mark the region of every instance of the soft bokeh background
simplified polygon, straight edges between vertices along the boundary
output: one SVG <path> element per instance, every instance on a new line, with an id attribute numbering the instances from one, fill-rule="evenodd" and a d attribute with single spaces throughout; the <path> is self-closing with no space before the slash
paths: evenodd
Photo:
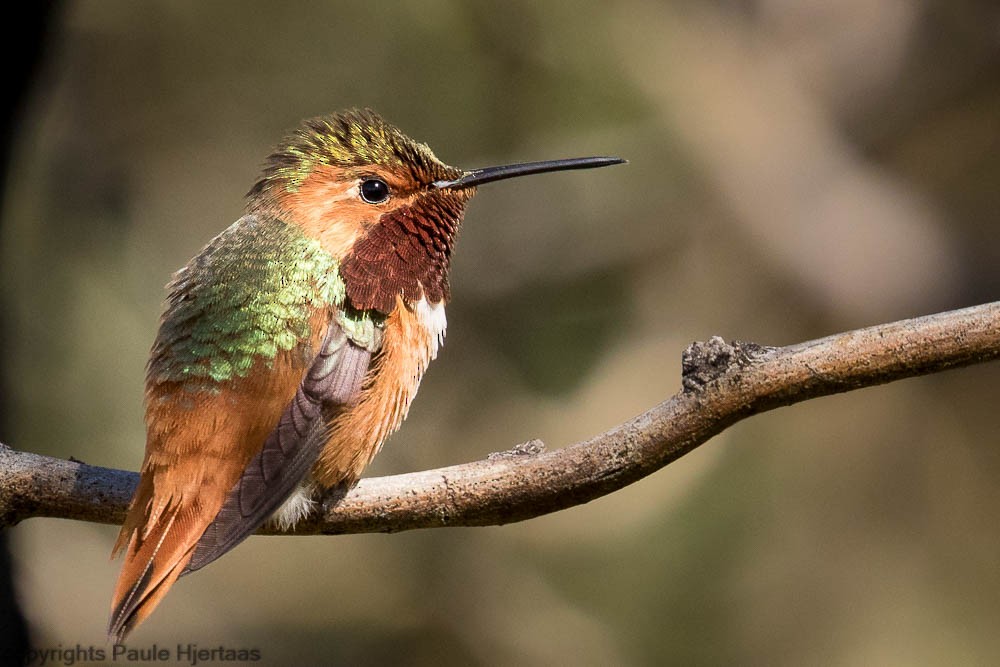
<path id="1" fill-rule="evenodd" d="M 1000 8 L 992 1 L 901 0 L 692 2 L 419 1 L 380 3 L 66 2 L 58 13 L 18 136 L 6 189 L 0 243 L 9 429 L 0 438 L 17 448 L 135 470 L 142 459 L 142 373 L 169 274 L 241 213 L 242 197 L 272 145 L 302 118 L 350 106 L 372 106 L 450 163 L 466 166 L 587 154 L 620 154 L 629 166 L 546 176 L 484 187 L 471 207 L 454 262 L 449 337 L 407 421 L 368 474 L 391 474 L 470 460 L 536 436 L 555 448 L 602 431 L 665 399 L 679 388 L 679 353 L 690 342 L 716 334 L 774 345 L 996 299 L 1000 290 Z M 551 665 L 752 664 L 995 664 L 1000 656 L 1000 411 L 996 410 L 1000 368 L 992 364 L 810 402 L 744 422 L 653 477 L 591 504 L 518 525 L 334 538 L 254 538 L 217 564 L 181 582 L 130 645 L 259 647 L 265 664 Z M 103 645 L 107 606 L 118 566 L 107 560 L 115 528 L 35 518 L 10 532 L 20 596 L 38 647 Z"/>

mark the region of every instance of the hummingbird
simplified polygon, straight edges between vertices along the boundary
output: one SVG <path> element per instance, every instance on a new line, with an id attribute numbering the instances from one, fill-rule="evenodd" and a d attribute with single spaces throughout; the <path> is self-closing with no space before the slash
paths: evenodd
<path id="1" fill-rule="evenodd" d="M 112 602 L 108 638 L 118 644 L 152 612 L 180 576 L 196 571 L 228 552 L 269 520 L 286 529 L 308 515 L 325 491 L 350 488 L 406 415 L 428 364 L 435 358 L 445 336 L 450 259 L 466 206 L 480 184 L 529 174 L 623 164 L 617 157 L 587 157 L 463 170 L 441 163 L 427 145 L 414 141 L 372 111 L 354 109 L 305 121 L 281 142 L 265 162 L 262 173 L 248 193 L 245 214 L 205 246 L 168 284 L 168 298 L 148 362 L 145 383 L 146 446 L 140 478 L 112 555 L 125 554 Z"/>

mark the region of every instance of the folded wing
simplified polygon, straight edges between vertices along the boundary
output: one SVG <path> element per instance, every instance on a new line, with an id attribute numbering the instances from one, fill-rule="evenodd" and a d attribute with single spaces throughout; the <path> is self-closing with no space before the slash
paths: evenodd
<path id="1" fill-rule="evenodd" d="M 182 537 L 191 533 L 183 526 L 196 524 L 198 502 L 196 497 L 190 506 L 170 510 L 169 518 L 158 523 L 144 539 L 131 562 L 127 562 L 116 591 L 109 629 L 110 638 L 118 643 L 154 609 L 178 576 L 205 566 L 233 548 L 249 536 L 275 512 L 305 478 L 327 440 L 329 424 L 338 413 L 357 399 L 371 364 L 372 352 L 351 339 L 336 321 L 332 321 L 317 353 L 304 375 L 293 398 L 286 406 L 277 424 L 229 492 L 220 510 L 195 543 Z"/>

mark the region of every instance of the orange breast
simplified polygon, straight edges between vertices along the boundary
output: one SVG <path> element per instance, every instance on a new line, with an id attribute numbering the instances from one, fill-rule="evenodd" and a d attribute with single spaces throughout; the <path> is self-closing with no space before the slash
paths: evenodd
<path id="1" fill-rule="evenodd" d="M 411 308 L 406 306 L 401 297 L 397 297 L 396 306 L 386 320 L 383 344 L 356 405 L 338 417 L 331 426 L 330 438 L 313 471 L 316 482 L 327 488 L 344 483 L 353 484 L 380 449 L 386 438 L 399 427 L 406 414 L 428 364 L 435 356 L 444 331 L 443 303 L 433 307 L 422 302 Z"/>

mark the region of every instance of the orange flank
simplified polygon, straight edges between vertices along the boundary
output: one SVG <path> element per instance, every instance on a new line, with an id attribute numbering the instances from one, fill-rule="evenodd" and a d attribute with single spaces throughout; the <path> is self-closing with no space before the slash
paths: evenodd
<path id="1" fill-rule="evenodd" d="M 417 391 L 420 380 L 428 364 L 436 355 L 439 339 L 444 330 L 434 331 L 422 320 L 418 311 L 405 305 L 401 297 L 397 297 L 397 305 L 386 321 L 382 346 L 358 400 L 352 409 L 341 414 L 331 423 L 330 438 L 321 453 L 314 472 L 315 479 L 323 486 L 328 488 L 343 483 L 354 484 L 360 477 L 362 472 L 378 452 L 385 439 L 400 426 Z"/>

